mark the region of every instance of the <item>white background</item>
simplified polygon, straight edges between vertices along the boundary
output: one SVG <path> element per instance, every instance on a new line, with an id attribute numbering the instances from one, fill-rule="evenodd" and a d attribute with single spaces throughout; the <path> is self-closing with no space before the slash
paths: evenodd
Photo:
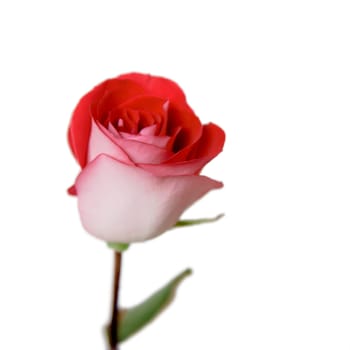
<path id="1" fill-rule="evenodd" d="M 169 77 L 178 82 L 186 92 L 190 104 L 204 122 L 213 121 L 225 128 L 227 140 L 224 152 L 205 169 L 204 174 L 225 182 L 225 189 L 209 195 L 186 213 L 185 217 L 211 216 L 225 211 L 226 217 L 216 224 L 169 232 L 156 240 L 133 246 L 125 255 L 122 280 L 122 304 L 127 306 L 138 302 L 184 268 L 191 265 L 196 273 L 180 287 L 176 303 L 153 324 L 123 346 L 125 350 L 163 349 L 306 350 L 350 350 L 350 102 L 350 11 L 348 1 L 248 1 L 100 1 L 4 1 L 0 5 L 0 140 L 1 144 L 0 297 L 0 349 L 79 349 L 104 350 L 101 327 L 108 319 L 112 271 L 112 254 L 104 245 L 84 232 L 79 221 L 75 198 L 66 196 L 66 188 L 72 184 L 79 170 L 67 146 L 66 131 L 71 113 L 80 97 L 101 80 L 126 72 L 136 71 Z"/>

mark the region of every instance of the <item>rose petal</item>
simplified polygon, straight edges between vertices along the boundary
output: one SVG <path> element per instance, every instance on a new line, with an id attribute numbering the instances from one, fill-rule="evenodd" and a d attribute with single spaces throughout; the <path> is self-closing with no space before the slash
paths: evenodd
<path id="1" fill-rule="evenodd" d="M 136 135 L 123 132 L 118 132 L 116 128 L 110 123 L 109 122 L 108 129 L 114 136 L 114 137 L 127 139 L 129 140 L 133 140 L 154 145 L 161 148 L 165 148 L 169 150 L 168 145 L 172 138 L 173 137 L 165 136 L 154 136 L 154 131 L 155 131 L 157 127 L 156 125 L 152 125 L 141 130 L 139 134 Z"/>
<path id="2" fill-rule="evenodd" d="M 125 108 L 140 111 L 153 112 L 151 113 L 156 114 L 160 115 L 165 114 L 166 110 L 164 109 L 164 105 L 167 101 L 163 99 L 158 97 L 145 95 L 143 96 L 136 96 L 126 101 L 119 106 L 120 110 Z"/>
<path id="3" fill-rule="evenodd" d="M 176 162 L 182 161 L 186 160 L 188 155 L 191 151 L 193 146 L 200 138 L 202 134 L 202 125 L 198 117 L 191 111 L 187 109 L 179 109 L 179 107 L 173 104 L 170 104 L 168 115 L 168 131 L 170 135 L 173 135 L 177 130 L 181 129 L 176 138 L 174 142 L 173 148 L 175 153 L 171 161 Z"/>
<path id="4" fill-rule="evenodd" d="M 67 189 L 68 194 L 74 196 L 78 195 L 77 194 L 76 190 L 75 185 L 73 185 Z"/>
<path id="5" fill-rule="evenodd" d="M 119 76 L 120 79 L 125 79 L 134 81 L 141 85 L 149 94 L 168 100 L 168 99 L 181 105 L 186 105 L 188 108 L 185 95 L 180 87 L 174 82 L 168 79 L 162 77 L 154 76 L 147 74 L 134 73 L 130 73 Z"/>
<path id="6" fill-rule="evenodd" d="M 133 162 L 136 163 L 157 164 L 162 163 L 168 160 L 172 156 L 172 152 L 171 152 L 164 148 L 161 148 L 153 144 L 142 141 L 140 136 L 140 139 L 130 140 L 132 139 L 117 138 L 113 141 L 119 145 Z"/>
<path id="7" fill-rule="evenodd" d="M 174 157 L 170 158 L 166 163 L 157 165 L 153 164 L 139 164 L 138 166 L 158 176 L 181 175 L 190 175 L 199 174 L 202 169 L 205 165 L 222 151 L 225 140 L 225 134 L 222 129 L 213 123 L 208 124 L 203 126 L 203 131 L 202 136 L 198 142 L 192 147 L 191 153 L 187 156 L 189 160 L 180 162 L 174 162 Z"/>
<path id="8" fill-rule="evenodd" d="M 157 129 L 157 125 L 152 125 L 148 126 L 142 129 L 139 134 L 141 135 L 148 136 L 156 136 L 155 133 Z"/>
<path id="9" fill-rule="evenodd" d="M 120 132 L 110 123 L 108 125 L 108 131 L 115 137 L 120 138 L 121 136 Z M 122 121 L 121 119 L 120 121 Z M 119 122 L 118 123 L 119 125 Z"/>
<path id="10" fill-rule="evenodd" d="M 68 132 L 68 136 L 69 144 L 73 153 L 79 164 L 83 167 L 86 165 L 89 139 L 91 128 L 91 109 L 95 103 L 101 99 L 105 95 L 106 91 L 112 90 L 115 91 L 113 105 L 122 103 L 130 98 L 144 93 L 146 91 L 141 86 L 134 81 L 126 80 L 111 79 L 105 81 L 97 86 L 91 91 L 81 98 L 73 113 Z"/>
<path id="11" fill-rule="evenodd" d="M 147 96 L 137 96 L 133 99 L 127 101 L 119 106 L 119 110 L 134 111 L 138 111 L 140 117 L 140 128 L 144 128 L 153 124 L 158 124 L 157 131 L 160 136 L 165 135 L 167 130 L 168 115 L 168 111 L 169 101 L 163 99 L 158 97 L 145 95 Z"/>
<path id="12" fill-rule="evenodd" d="M 225 141 L 225 133 L 220 127 L 213 123 L 210 123 L 203 126 L 203 131 L 201 137 L 195 146 L 192 150 L 187 159 L 195 158 L 196 159 L 204 157 L 208 157 L 211 159 L 213 158 L 222 151 Z"/>
<path id="13" fill-rule="evenodd" d="M 90 133 L 91 124 L 90 123 L 91 119 L 90 108 L 92 102 L 99 99 L 104 94 L 107 84 L 107 80 L 96 87 L 91 91 L 81 98 L 73 113 L 71 121 L 69 126 L 68 133 L 68 138 L 70 147 L 74 155 L 78 162 L 82 167 L 86 164 L 87 160 L 87 150 Z"/>
<path id="14" fill-rule="evenodd" d="M 174 144 L 179 133 L 180 133 L 181 129 L 181 127 L 178 127 L 178 128 L 174 130 L 172 136 L 171 136 L 167 145 L 167 149 L 172 151 L 174 148 Z"/>
<path id="15" fill-rule="evenodd" d="M 115 137 L 106 129 L 100 124 L 92 120 L 91 125 L 91 133 L 89 142 L 88 153 L 88 162 L 90 162 L 94 159 L 101 154 L 106 154 L 124 163 L 129 164 L 133 164 L 133 163 L 127 153 L 114 141 Z"/>
<path id="16" fill-rule="evenodd" d="M 78 205 L 83 226 L 91 234 L 105 241 L 127 243 L 142 241 L 158 236 L 176 223 L 183 211 L 204 195 L 210 190 L 222 187 L 222 183 L 203 176 L 178 176 L 160 177 L 154 176 L 139 168 L 123 164 L 105 155 L 101 155 L 86 166 L 77 178 L 76 185 L 78 200 Z"/>
<path id="17" fill-rule="evenodd" d="M 121 134 L 124 139 L 138 141 L 147 144 L 153 145 L 163 149 L 167 148 L 168 143 L 171 138 L 168 136 L 148 136 L 137 134 L 139 135 L 135 135 L 121 132 L 120 134 Z M 171 153 L 168 154 L 171 155 Z"/>
<path id="18" fill-rule="evenodd" d="M 205 157 L 198 159 L 194 159 L 187 161 L 180 162 L 174 163 L 152 164 L 147 164 L 139 163 L 138 166 L 154 175 L 159 176 L 173 176 L 188 175 L 192 175 L 199 174 L 200 170 L 213 158 Z"/>
<path id="19" fill-rule="evenodd" d="M 93 156 L 103 153 L 110 155 L 115 158 L 129 164 L 131 162 L 137 163 L 156 164 L 162 163 L 171 157 L 172 153 L 164 147 L 164 148 L 159 147 L 156 141 L 152 142 L 151 137 L 135 135 L 129 135 L 125 133 L 120 133 L 109 123 L 108 130 L 98 123 L 98 130 L 93 129 L 94 133 L 92 133 L 91 137 L 95 136 L 91 142 L 91 151 Z M 121 151 L 130 160 L 128 161 L 122 157 Z M 94 159 L 89 157 L 89 160 Z"/>

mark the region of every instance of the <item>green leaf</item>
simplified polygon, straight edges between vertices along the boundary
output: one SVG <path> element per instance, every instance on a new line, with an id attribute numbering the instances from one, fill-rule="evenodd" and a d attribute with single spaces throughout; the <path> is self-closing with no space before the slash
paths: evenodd
<path id="1" fill-rule="evenodd" d="M 181 220 L 176 223 L 174 227 L 174 228 L 188 226 L 197 225 L 202 224 L 215 222 L 222 218 L 224 215 L 223 213 L 216 216 L 217 217 L 209 218 L 205 218 L 185 220 Z"/>
<path id="2" fill-rule="evenodd" d="M 188 276 L 192 273 L 192 269 L 186 269 L 167 284 L 141 303 L 129 309 L 120 310 L 119 329 L 118 333 L 119 343 L 126 340 L 152 321 L 172 302 L 175 296 L 177 288 L 184 278 Z"/>
<path id="3" fill-rule="evenodd" d="M 129 248 L 129 244 L 125 243 L 119 243 L 107 242 L 107 246 L 112 249 L 119 252 L 122 252 L 128 249 Z"/>

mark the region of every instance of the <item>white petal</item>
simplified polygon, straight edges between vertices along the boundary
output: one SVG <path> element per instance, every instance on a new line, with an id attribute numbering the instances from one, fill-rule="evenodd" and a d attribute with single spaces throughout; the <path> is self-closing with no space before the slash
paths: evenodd
<path id="1" fill-rule="evenodd" d="M 105 155 L 101 155 L 88 165 L 80 174 L 76 182 L 79 209 L 82 222 L 86 230 L 93 235 L 105 241 L 129 243 L 139 241 L 143 241 L 157 236 L 173 226 L 177 222 L 183 211 L 208 192 L 213 189 L 222 187 L 222 183 L 203 176 L 177 176 L 157 177 L 139 168 L 121 163 Z"/>

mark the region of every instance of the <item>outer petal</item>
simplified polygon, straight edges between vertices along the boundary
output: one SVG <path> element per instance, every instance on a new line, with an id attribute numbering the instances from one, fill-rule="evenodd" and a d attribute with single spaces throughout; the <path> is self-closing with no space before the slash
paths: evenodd
<path id="1" fill-rule="evenodd" d="M 75 109 L 72 116 L 68 131 L 68 139 L 71 150 L 78 162 L 82 167 L 86 164 L 87 149 L 90 132 L 90 126 L 91 116 L 90 111 L 91 103 L 96 100 L 100 98 L 104 94 L 107 84 L 107 80 L 97 86 L 91 91 L 82 97 Z"/>
<path id="2" fill-rule="evenodd" d="M 185 95 L 180 87 L 174 82 L 168 79 L 162 77 L 154 76 L 147 74 L 134 73 L 130 73 L 119 76 L 119 79 L 126 79 L 131 80 L 139 84 L 152 95 L 166 99 L 171 100 L 181 105 L 185 105 L 189 108 L 187 104 Z"/>
<path id="3" fill-rule="evenodd" d="M 77 160 L 82 167 L 86 166 L 87 160 L 88 145 L 91 127 L 91 107 L 95 104 L 109 91 L 113 90 L 114 99 L 111 103 L 115 106 L 124 102 L 130 98 L 141 94 L 145 91 L 141 86 L 134 82 L 125 80 L 111 79 L 105 81 L 97 86 L 84 96 L 80 100 L 73 113 L 68 132 L 68 138 L 69 144 L 74 155 Z"/>
<path id="4" fill-rule="evenodd" d="M 201 137 L 197 143 L 193 148 L 188 158 L 189 159 L 193 158 L 198 159 L 203 157 L 207 157 L 211 159 L 220 153 L 223 149 L 225 141 L 225 133 L 220 127 L 213 123 L 210 123 L 203 126 L 203 132 Z"/>
<path id="5" fill-rule="evenodd" d="M 198 174 L 201 170 L 201 169 L 212 159 L 208 157 L 204 157 L 199 159 L 194 159 L 187 161 L 171 163 L 155 164 L 138 164 L 138 168 L 139 167 L 154 175 L 159 176 L 174 176 L 189 175 L 193 175 Z"/>
<path id="6" fill-rule="evenodd" d="M 157 177 L 141 169 L 123 164 L 105 155 L 101 155 L 86 166 L 77 178 L 76 184 L 78 203 L 82 224 L 89 233 L 105 241 L 128 243 L 147 240 L 156 237 L 174 225 L 184 210 L 209 191 L 224 186 L 220 182 L 201 176 L 181 176 Z"/>
<path id="7" fill-rule="evenodd" d="M 193 112 L 188 109 L 181 109 L 176 105 L 170 103 L 168 113 L 168 126 L 169 134 L 172 135 L 178 131 L 180 127 L 181 129 L 177 134 L 173 147 L 175 152 L 174 156 L 171 159 L 172 162 L 177 162 L 186 160 L 188 155 L 192 150 L 193 146 L 198 142 L 202 135 L 203 127 L 199 119 Z"/>

